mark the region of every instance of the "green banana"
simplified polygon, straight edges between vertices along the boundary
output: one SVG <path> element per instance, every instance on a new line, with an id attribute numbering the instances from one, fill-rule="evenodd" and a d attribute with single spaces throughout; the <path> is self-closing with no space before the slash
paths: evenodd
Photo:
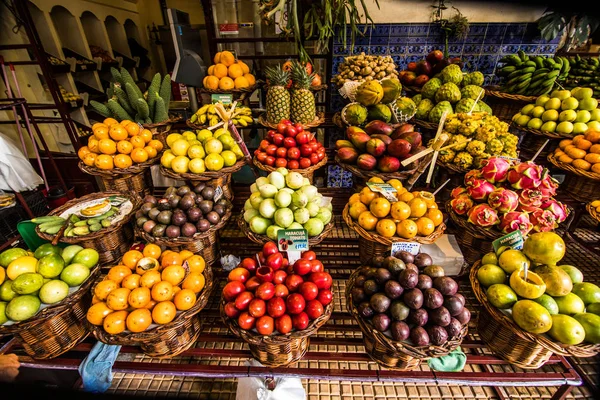
<path id="1" fill-rule="evenodd" d="M 55 221 L 56 222 L 60 221 L 64 221 L 65 219 L 58 216 L 40 216 L 42 217 L 38 217 L 31 219 L 31 223 L 32 222 L 39 225 L 40 224 L 47 222 Z"/>
<path id="2" fill-rule="evenodd" d="M 74 228 L 75 227 L 71 225 L 66 228 L 64 233 L 63 236 L 65 237 L 69 237 L 73 236 L 73 234 L 72 232 Z"/>
<path id="3" fill-rule="evenodd" d="M 514 54 L 506 56 L 507 58 L 507 63 L 516 64 L 522 62 L 522 61 L 519 56 L 518 56 Z"/>
<path id="4" fill-rule="evenodd" d="M 517 53 L 521 61 L 525 62 L 529 60 L 529 58 L 527 54 L 522 50 L 520 48 Z"/>
<path id="5" fill-rule="evenodd" d="M 102 229 L 102 225 L 98 223 L 99 224 L 94 224 L 89 227 L 89 231 L 94 232 L 96 232 Z"/>
<path id="6" fill-rule="evenodd" d="M 540 76 L 538 75 L 544 74 L 549 72 L 551 70 L 548 68 L 538 68 L 540 69 L 535 69 L 537 70 L 533 73 L 533 77 Z"/>
<path id="7" fill-rule="evenodd" d="M 523 72 L 519 69 L 516 70 L 508 75 L 506 78 L 508 79 L 506 80 L 510 80 L 521 75 L 522 73 Z"/>
<path id="8" fill-rule="evenodd" d="M 524 74 L 529 73 L 534 73 L 536 71 L 536 67 L 534 66 L 527 66 L 529 67 L 521 68 L 519 71 Z"/>
<path id="9" fill-rule="evenodd" d="M 530 78 L 529 80 L 525 80 L 517 85 L 515 88 L 515 93 L 519 94 L 523 94 L 526 90 L 528 87 L 530 83 Z"/>
<path id="10" fill-rule="evenodd" d="M 550 72 L 545 76 L 549 79 L 554 78 L 558 76 L 560 72 L 559 70 L 554 70 Z"/>
<path id="11" fill-rule="evenodd" d="M 102 228 L 103 227 L 107 227 L 111 226 L 111 221 L 109 219 L 105 219 L 101 221 Z"/>
<path id="12" fill-rule="evenodd" d="M 91 232 L 90 231 L 89 227 L 85 226 L 86 227 L 75 227 L 72 232 L 76 235 L 78 236 L 87 235 Z"/>
<path id="13" fill-rule="evenodd" d="M 538 69 L 543 68 L 543 57 L 539 55 L 535 56 L 533 59 L 534 63 L 535 61 L 536 66 Z"/>
<path id="14" fill-rule="evenodd" d="M 88 221 L 86 220 L 81 220 L 83 221 L 79 221 L 73 224 L 73 226 L 77 227 L 80 226 L 86 226 L 88 225 Z"/>
<path id="15" fill-rule="evenodd" d="M 531 60 L 527 61 L 525 61 L 523 65 L 523 66 L 528 67 L 532 67 L 536 68 L 537 66 L 536 62 Z"/>
<path id="16" fill-rule="evenodd" d="M 62 228 L 62 224 L 60 225 L 55 225 L 48 228 L 42 231 L 45 233 L 52 234 L 56 234 Z"/>
<path id="17" fill-rule="evenodd" d="M 57 226 L 61 226 L 64 224 L 65 220 L 61 220 L 63 221 L 51 221 L 40 224 L 38 226 L 40 230 L 40 231 L 45 232 L 45 230 L 51 227 Z"/>
<path id="18" fill-rule="evenodd" d="M 540 87 L 543 81 L 544 80 L 540 80 L 534 81 L 532 80 L 530 83 L 529 87 L 528 85 L 528 91 L 532 91 L 532 93 L 539 87 Z"/>

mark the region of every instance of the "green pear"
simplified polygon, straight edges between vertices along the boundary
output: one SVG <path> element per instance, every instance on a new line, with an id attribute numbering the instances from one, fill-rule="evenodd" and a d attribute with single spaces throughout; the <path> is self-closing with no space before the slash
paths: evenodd
<path id="1" fill-rule="evenodd" d="M 596 99 L 592 98 L 585 98 L 587 99 L 582 99 L 580 103 L 579 104 L 579 109 L 582 110 L 586 110 L 590 111 L 596 109 L 598 105 L 598 101 Z"/>
<path id="2" fill-rule="evenodd" d="M 555 121 L 546 121 L 540 128 L 540 130 L 550 132 L 554 132 L 556 128 L 557 125 Z"/>
<path id="3" fill-rule="evenodd" d="M 542 119 L 538 118 L 531 118 L 527 124 L 527 127 L 531 129 L 540 129 L 540 128 L 543 124 L 543 123 Z"/>
<path id="4" fill-rule="evenodd" d="M 540 118 L 546 109 L 542 106 L 536 106 L 531 110 L 531 114 L 530 115 L 535 118 Z"/>
<path id="5" fill-rule="evenodd" d="M 535 105 L 543 107 L 545 104 L 550 98 L 550 96 L 546 95 L 540 95 L 536 100 Z"/>
<path id="6" fill-rule="evenodd" d="M 553 109 L 549 109 L 544 112 L 541 117 L 542 121 L 546 122 L 549 121 L 554 121 L 558 120 L 559 114 L 559 113 L 557 110 Z"/>
<path id="7" fill-rule="evenodd" d="M 572 97 L 571 97 L 564 99 L 561 103 L 561 110 L 575 110 L 578 108 L 579 102 L 576 98 Z"/>
<path id="8" fill-rule="evenodd" d="M 561 99 L 557 97 L 553 97 L 549 99 L 544 105 L 545 110 L 553 109 L 557 110 L 560 109 L 561 105 Z"/>

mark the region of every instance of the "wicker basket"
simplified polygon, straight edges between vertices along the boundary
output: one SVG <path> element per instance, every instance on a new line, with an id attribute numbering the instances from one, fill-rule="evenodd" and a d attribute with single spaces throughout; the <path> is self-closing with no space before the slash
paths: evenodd
<path id="1" fill-rule="evenodd" d="M 233 166 L 223 168 L 219 171 L 206 171 L 200 174 L 186 173 L 177 173 L 170 169 L 166 168 L 162 165 L 159 167 L 160 171 L 164 176 L 177 180 L 202 181 L 207 181 L 221 178 L 236 172 L 240 170 L 246 163 L 245 159 L 237 161 Z"/>
<path id="2" fill-rule="evenodd" d="M 139 345 L 144 353 L 149 356 L 159 358 L 172 358 L 194 345 L 201 331 L 201 320 L 197 315 L 207 304 L 214 287 L 214 281 L 212 269 L 207 261 L 203 274 L 205 278 L 205 286 L 199 295 L 193 307 L 188 310 L 180 312 L 171 323 L 160 325 L 140 333 L 125 332 L 114 335 L 106 333 L 102 326 L 91 325 L 86 319 L 86 325 L 97 340 L 110 345 Z M 101 281 L 104 277 L 100 277 L 97 282 Z"/>
<path id="3" fill-rule="evenodd" d="M 590 215 L 595 221 L 600 223 L 600 213 L 597 212 L 595 208 L 590 204 L 592 203 L 588 203 L 586 206 L 586 208 Z"/>
<path id="4" fill-rule="evenodd" d="M 346 224 L 359 235 L 359 254 L 360 260 L 363 265 L 368 264 L 374 256 L 381 255 L 390 254 L 391 248 L 393 242 L 417 242 L 423 244 L 432 244 L 443 234 L 446 227 L 444 222 L 437 226 L 433 233 L 427 236 L 417 236 L 410 239 L 406 239 L 395 236 L 387 238 L 377 234 L 377 233 L 368 231 L 363 228 L 357 223 L 355 223 L 349 214 L 349 204 L 346 204 L 342 216 Z"/>
<path id="5" fill-rule="evenodd" d="M 459 336 L 450 340 L 446 344 L 439 346 L 434 345 L 422 346 L 413 346 L 405 342 L 395 341 L 381 332 L 374 329 L 372 325 L 366 322 L 360 317 L 356 308 L 353 303 L 351 292 L 360 269 L 356 269 L 351 275 L 346 285 L 345 295 L 347 309 L 352 315 L 357 322 L 362 332 L 365 349 L 370 358 L 385 368 L 398 371 L 407 371 L 416 369 L 420 365 L 422 361 L 435 357 L 440 357 L 446 355 L 458 347 L 462 342 L 468 331 L 468 325 L 464 326 Z"/>
<path id="6" fill-rule="evenodd" d="M 386 173 L 375 170 L 371 171 L 366 171 L 359 168 L 355 165 L 347 164 L 342 162 L 336 154 L 335 163 L 345 170 L 352 173 L 357 178 L 365 182 L 374 177 L 378 177 L 386 181 L 392 179 L 396 179 L 401 181 L 405 181 L 414 176 L 420 168 L 418 167 L 432 158 L 428 155 L 409 164 L 409 170 L 400 170 L 396 172 Z M 422 148 L 418 150 L 425 150 Z"/>
<path id="7" fill-rule="evenodd" d="M 483 306 L 478 319 L 478 333 L 492 351 L 498 356 L 512 364 L 524 369 L 539 369 L 554 354 L 563 356 L 586 357 L 592 357 L 600 352 L 600 344 L 563 345 L 555 342 L 545 335 L 533 334 L 523 331 L 512 319 L 490 304 L 483 288 L 477 278 L 477 272 L 481 265 L 478 261 L 471 269 L 469 277 L 473 291 L 478 300 Z"/>
<path id="8" fill-rule="evenodd" d="M 238 95 L 246 93 L 250 94 L 255 91 L 261 82 L 257 81 L 255 84 L 245 88 L 229 89 L 225 90 L 221 89 L 210 89 L 203 87 L 198 89 L 201 93 L 216 94 L 234 94 Z"/>
<path id="9" fill-rule="evenodd" d="M 274 241 L 265 235 L 261 235 L 253 233 L 249 228 L 242 215 L 239 215 L 237 222 L 239 227 L 242 232 L 246 237 L 255 243 L 262 245 L 270 241 Z M 334 226 L 334 222 L 333 218 L 324 228 L 321 234 L 317 236 L 313 237 L 309 237 L 308 241 L 310 247 L 316 246 L 324 240 L 329 234 L 332 230 Z"/>
<path id="10" fill-rule="evenodd" d="M 269 367 L 275 367 L 288 366 L 300 360 L 308 350 L 310 337 L 323 325 L 328 321 L 333 310 L 333 301 L 324 308 L 324 313 L 318 318 L 312 321 L 307 328 L 301 331 L 293 331 L 284 335 L 280 334 L 268 336 L 259 335 L 257 332 L 245 330 L 240 328 L 236 320 L 230 318 L 225 314 L 224 309 L 225 302 L 222 297 L 220 305 L 220 310 L 221 318 L 225 324 L 234 335 L 245 341 L 248 345 L 253 356 L 263 365 Z"/>
<path id="11" fill-rule="evenodd" d="M 514 115 L 520 111 L 522 107 L 530 103 L 534 103 L 537 97 L 535 96 L 525 96 L 505 93 L 499 90 L 499 87 L 494 86 L 485 87 L 486 102 L 492 110 L 493 114 L 500 119 L 510 123 Z"/>
<path id="12" fill-rule="evenodd" d="M 118 169 L 107 171 L 103 171 L 96 168 L 87 166 L 80 161 L 78 165 L 82 172 L 99 177 L 106 191 L 132 192 L 137 193 L 142 197 L 151 193 L 152 186 L 153 188 L 150 166 L 159 160 L 158 158 L 152 160 L 152 163 L 146 162 L 146 166 L 142 168 L 137 168 L 143 164 L 138 164 L 126 170 L 131 172 L 124 173 L 120 171 L 127 171 Z"/>
<path id="13" fill-rule="evenodd" d="M 558 143 L 558 139 L 532 134 L 523 134 L 519 147 L 519 155 L 522 160 L 531 160 L 543 144 L 550 138 L 550 141 L 536 158 L 535 162 L 540 165 L 547 166 L 548 162 L 547 157 L 551 154 Z"/>
<path id="14" fill-rule="evenodd" d="M 317 112 L 314 120 L 308 123 L 302 125 L 304 129 L 313 128 L 317 127 L 325 122 L 325 114 L 322 112 Z M 258 122 L 265 127 L 273 129 L 277 129 L 277 123 L 272 123 L 267 121 L 265 113 L 258 116 Z"/>
<path id="15" fill-rule="evenodd" d="M 567 171 L 569 176 L 563 181 L 561 188 L 571 197 L 577 201 L 587 203 L 597 199 L 600 191 L 600 174 L 575 168 L 571 165 L 560 161 L 554 157 L 554 154 L 549 154 L 547 158 L 555 167 Z"/>
<path id="16" fill-rule="evenodd" d="M 89 278 L 76 291 L 59 303 L 45 308 L 33 317 L 27 320 L 10 325 L 0 326 L 0 337 L 7 335 L 14 335 L 22 344 L 27 354 L 36 359 L 49 359 L 54 358 L 68 351 L 84 340 L 88 334 L 84 322 L 88 306 L 92 297 L 90 290 L 96 278 L 100 273 L 100 266 L 92 268 Z"/>
<path id="17" fill-rule="evenodd" d="M 172 126 L 183 118 L 178 116 L 176 117 L 172 116 L 167 120 L 162 122 L 146 124 L 142 124 L 143 128 L 150 130 L 152 133 L 154 138 L 162 142 L 164 148 L 167 148 L 166 138 L 172 127 Z"/>
<path id="18" fill-rule="evenodd" d="M 328 159 L 326 155 L 320 162 L 307 168 L 299 169 L 290 169 L 289 171 L 300 173 L 304 177 L 305 177 L 309 180 L 311 184 L 313 183 L 314 173 L 316 170 L 327 164 Z M 264 164 L 259 161 L 254 156 L 253 162 L 259 169 L 265 171 L 269 173 L 275 171 L 278 169 Z"/>

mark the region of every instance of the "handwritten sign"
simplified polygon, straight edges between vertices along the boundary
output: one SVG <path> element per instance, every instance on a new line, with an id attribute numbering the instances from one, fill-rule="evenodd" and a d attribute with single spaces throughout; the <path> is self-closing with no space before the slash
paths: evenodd
<path id="1" fill-rule="evenodd" d="M 393 257 L 397 253 L 401 251 L 406 251 L 414 255 L 416 255 L 420 252 L 421 244 L 416 242 L 393 242 L 392 245 L 391 250 L 391 254 Z"/>
<path id="2" fill-rule="evenodd" d="M 221 186 L 217 186 L 215 189 L 214 196 L 214 198 L 213 196 L 215 202 L 219 200 L 223 195 L 223 190 Z"/>

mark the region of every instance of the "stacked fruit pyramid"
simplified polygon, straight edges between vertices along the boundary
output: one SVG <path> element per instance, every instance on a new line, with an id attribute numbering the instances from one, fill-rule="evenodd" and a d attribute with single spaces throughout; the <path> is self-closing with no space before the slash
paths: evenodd
<path id="1" fill-rule="evenodd" d="M 236 127 L 245 127 L 253 123 L 252 110 L 248 107 L 236 103 L 236 106 L 232 113 L 233 104 L 224 104 L 220 102 L 214 102 L 216 103 L 206 104 L 199 108 L 190 118 L 188 126 L 195 128 L 204 127 L 211 127 L 218 124 L 223 121 L 223 119 L 216 109 L 216 104 L 220 103 L 230 119 Z"/>
<path id="2" fill-rule="evenodd" d="M 537 96 L 549 93 L 555 88 L 555 81 L 566 78 L 570 68 L 570 63 L 568 58 L 563 56 L 545 57 L 541 55 L 527 55 L 523 50 L 519 50 L 517 54 L 509 55 L 503 57 L 498 61 L 504 65 L 496 68 L 496 74 L 503 78 L 500 88 L 501 91 L 506 93 L 527 96 Z"/>
<path id="3" fill-rule="evenodd" d="M 450 64 L 456 64 L 463 68 L 463 61 L 458 57 L 449 57 L 445 58 L 442 50 L 436 49 L 429 52 L 424 60 L 408 62 L 406 69 L 399 72 L 399 78 L 402 84 L 406 85 L 408 88 L 420 90 L 420 88 L 432 78 L 439 74 L 442 70 L 444 68 Z M 482 76 L 477 78 L 483 82 L 483 73 L 476 71 L 476 75 L 480 75 Z"/>
<path id="4" fill-rule="evenodd" d="M 600 175 L 600 132 L 592 130 L 588 130 L 585 134 L 576 136 L 572 139 L 564 139 L 560 141 L 559 145 L 555 150 L 553 154 L 555 159 L 562 163 L 567 164 L 580 171 L 588 171 Z"/>
<path id="5" fill-rule="evenodd" d="M 230 92 L 236 90 L 246 90 L 255 86 L 256 80 L 254 76 L 250 72 L 248 65 L 240 60 L 236 60 L 234 55 L 229 51 L 217 52 L 213 60 L 214 64 L 209 67 L 207 73 L 208 75 L 204 78 L 203 83 L 204 88 L 211 91 L 221 91 Z"/>

